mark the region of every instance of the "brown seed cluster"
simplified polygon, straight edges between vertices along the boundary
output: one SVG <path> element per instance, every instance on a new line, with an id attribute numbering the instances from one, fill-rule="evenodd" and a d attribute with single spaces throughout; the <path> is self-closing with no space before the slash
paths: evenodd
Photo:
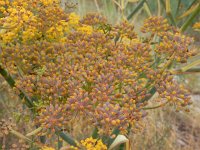
<path id="1" fill-rule="evenodd" d="M 47 108 L 41 110 L 41 112 L 39 112 L 39 116 L 36 119 L 36 123 L 39 125 L 43 128 L 43 132 L 48 133 L 51 135 L 55 132 L 55 128 L 57 127 L 61 128 L 68 123 L 69 118 L 65 117 L 67 116 L 66 111 L 66 107 L 65 105 L 61 105 L 55 104 L 56 105 L 51 104 L 50 105 L 46 107 Z"/>
<path id="2" fill-rule="evenodd" d="M 152 35 L 146 42 L 134 32 L 134 26 L 124 20 L 121 24 L 115 26 L 109 25 L 104 18 L 97 15 L 88 15 L 82 20 L 74 13 L 66 14 L 59 6 L 56 2 L 39 0 L 35 4 L 35 9 L 30 8 L 29 1 L 23 3 L 14 3 L 13 5 L 19 6 L 19 10 L 14 9 L 3 18 L 4 22 L 10 23 L 8 19 L 14 18 L 18 20 L 12 12 L 21 11 L 24 16 L 17 30 L 4 29 L 4 34 L 0 37 L 0 41 L 4 43 L 1 47 L 2 51 L 0 55 L 2 64 L 16 80 L 16 89 L 23 91 L 33 100 L 36 105 L 38 112 L 38 117 L 36 123 L 44 128 L 44 132 L 55 131 L 55 127 L 64 127 L 72 117 L 83 117 L 99 129 L 102 134 L 110 134 L 114 128 L 118 128 L 121 132 L 126 133 L 126 127 L 131 126 L 131 131 L 139 130 L 142 126 L 140 122 L 145 115 L 143 107 L 147 105 L 146 99 L 151 96 L 151 88 L 156 88 L 162 98 L 173 104 L 179 109 L 189 104 L 189 98 L 185 89 L 176 85 L 172 76 L 168 74 L 168 63 L 172 63 L 178 61 L 184 61 L 191 56 L 191 49 L 192 39 L 180 34 L 177 29 L 172 28 L 162 17 L 153 17 L 146 20 L 142 31 L 158 35 L 158 41 L 153 41 Z M 104 28 L 95 27 L 102 22 L 109 32 L 105 32 Z M 42 110 L 39 104 L 43 103 Z M 25 36 L 30 33 L 33 36 Z M 28 24 L 33 21 L 34 25 Z M 155 46 L 150 45 L 155 42 Z M 30 29 L 34 26 L 34 30 Z"/>
<path id="3" fill-rule="evenodd" d="M 97 14 L 99 13 L 88 13 L 87 15 L 86 13 L 86 17 L 85 15 L 81 21 L 81 23 L 92 26 L 98 26 L 104 24 L 108 23 L 107 22 L 107 20 L 104 16 Z"/>
<path id="4" fill-rule="evenodd" d="M 180 33 L 166 32 L 162 38 L 160 39 L 162 40 L 158 46 L 157 44 L 156 51 L 158 54 L 166 57 L 167 56 L 172 56 L 175 52 L 175 59 L 179 62 L 187 62 L 187 59 L 195 54 L 195 51 L 190 49 L 192 48 L 189 46 L 193 43 L 193 39 L 189 37 L 184 36 L 186 35 L 181 35 Z"/>
<path id="5" fill-rule="evenodd" d="M 129 39 L 131 40 L 137 38 L 137 35 L 134 30 L 134 26 L 127 22 L 129 21 L 125 20 L 124 21 L 117 25 L 113 27 L 111 31 L 111 35 L 114 37 L 116 37 L 120 36 L 121 38 L 125 38 L 124 37 Z"/>
<path id="6" fill-rule="evenodd" d="M 13 150 L 29 150 L 30 148 L 30 147 L 27 143 L 22 140 L 17 140 L 16 142 L 12 142 L 14 143 L 10 145 L 4 145 L 2 148 L 2 150 L 8 150 L 6 149 Z"/>
<path id="7" fill-rule="evenodd" d="M 167 19 L 163 18 L 162 16 L 158 17 L 159 16 L 154 16 L 152 17 L 151 17 L 146 20 L 145 21 L 143 26 L 141 30 L 141 31 L 145 33 L 149 33 L 150 31 L 150 33 L 159 35 L 159 36 L 163 35 L 163 34 L 171 29 L 171 27 L 168 23 Z"/>
<path id="8" fill-rule="evenodd" d="M 161 98 L 165 99 L 171 104 L 175 106 L 177 111 L 181 110 L 184 107 L 186 107 L 185 110 L 188 111 L 188 108 L 186 106 L 190 105 L 192 102 L 187 90 L 181 85 L 176 83 L 171 76 L 168 76 L 162 81 L 156 84 L 156 88 L 158 92 L 159 93 Z"/>
<path id="9" fill-rule="evenodd" d="M 121 127 L 120 129 L 124 131 L 126 131 L 127 127 L 128 127 L 128 123 L 126 114 L 125 109 L 121 108 L 118 104 L 111 104 L 108 102 L 107 102 L 102 105 L 104 106 L 98 106 L 95 111 L 95 126 L 101 126 L 101 128 L 100 132 L 105 134 L 111 135 L 112 128 L 113 129 L 117 127 Z M 107 125 L 108 123 L 109 125 L 109 126 Z"/>
<path id="10" fill-rule="evenodd" d="M 16 125 L 12 123 L 12 119 L 10 117 L 8 120 L 2 119 L 0 121 L 0 137 L 2 137 L 8 135 L 11 129 L 13 129 L 15 126 Z"/>

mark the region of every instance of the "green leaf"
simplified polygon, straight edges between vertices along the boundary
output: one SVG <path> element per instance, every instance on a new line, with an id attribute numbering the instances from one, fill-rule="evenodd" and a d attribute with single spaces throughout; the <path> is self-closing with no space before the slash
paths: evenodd
<path id="1" fill-rule="evenodd" d="M 130 15 L 128 15 L 127 20 L 129 20 L 140 10 L 143 6 L 144 2 L 146 2 L 146 0 L 141 0 L 135 8 L 135 10 L 134 8 Z"/>
<path id="2" fill-rule="evenodd" d="M 189 15 L 189 17 L 182 26 L 181 29 L 182 32 L 184 32 L 192 23 L 195 17 L 199 14 L 200 10 L 200 4 L 198 4 L 198 6 L 191 15 L 190 17 Z"/>
<path id="3" fill-rule="evenodd" d="M 98 138 L 98 128 L 96 126 L 93 131 L 92 136 L 95 140 L 96 139 Z"/>
<path id="4" fill-rule="evenodd" d="M 32 142 L 31 139 L 30 139 L 22 134 L 12 129 L 11 129 L 10 133 L 11 133 L 20 138 L 29 142 Z"/>
<path id="5" fill-rule="evenodd" d="M 133 3 L 140 1 L 138 0 L 128 0 L 128 2 Z"/>
<path id="6" fill-rule="evenodd" d="M 192 67 L 196 66 L 200 64 L 200 59 L 197 60 L 181 68 L 181 71 L 184 72 L 190 69 L 190 68 L 194 68 Z"/>
<path id="7" fill-rule="evenodd" d="M 181 16 L 178 17 L 178 19 L 182 19 L 182 18 L 186 17 L 195 11 L 199 5 L 200 4 L 196 4 L 196 5 L 192 7 L 181 15 Z"/>
<path id="8" fill-rule="evenodd" d="M 42 130 L 42 127 L 40 127 L 31 132 L 27 134 L 26 135 L 26 136 L 30 136 L 34 135 L 38 133 Z"/>
<path id="9" fill-rule="evenodd" d="M 149 2 L 145 2 L 144 4 L 144 8 L 149 17 L 152 17 L 152 10 L 151 12 L 150 7 L 148 3 Z"/>
<path id="10" fill-rule="evenodd" d="M 11 75 L 0 65 L 0 73 L 7 82 L 12 88 L 15 87 L 15 82 Z M 32 101 L 26 94 L 21 91 L 20 90 L 20 94 L 18 95 L 22 101 L 24 99 L 25 100 L 25 104 L 30 108 L 31 108 L 32 111 L 35 111 L 32 109 L 34 106 L 34 105 Z"/>
<path id="11" fill-rule="evenodd" d="M 171 23 L 175 26 L 176 26 L 176 22 L 172 13 L 171 6 L 171 1 L 170 0 L 166 0 L 166 13 Z"/>
<path id="12" fill-rule="evenodd" d="M 61 137 L 64 141 L 73 146 L 77 147 L 77 144 L 75 140 L 67 134 L 59 130 L 61 129 L 57 128 L 56 129 L 56 134 Z"/>
<path id="13" fill-rule="evenodd" d="M 110 146 L 114 141 L 120 132 L 121 131 L 117 128 L 113 130 L 112 135 L 113 135 L 117 136 L 114 138 L 110 138 L 109 136 L 108 143 L 108 147 L 110 147 Z"/>

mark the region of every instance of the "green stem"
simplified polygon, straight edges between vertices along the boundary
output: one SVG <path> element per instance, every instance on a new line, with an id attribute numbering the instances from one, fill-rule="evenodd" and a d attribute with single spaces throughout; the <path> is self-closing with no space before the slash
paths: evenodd
<path id="1" fill-rule="evenodd" d="M 161 4 L 160 0 L 157 0 L 158 10 L 157 15 L 160 16 L 161 16 Z"/>
<path id="2" fill-rule="evenodd" d="M 15 83 L 15 82 L 12 77 L 8 74 L 6 70 L 5 71 L 1 65 L 0 66 L 0 73 L 11 87 L 14 87 Z"/>
<path id="3" fill-rule="evenodd" d="M 171 4 L 170 0 L 166 0 L 166 13 L 169 19 L 174 26 L 176 26 L 176 22 L 172 14 L 171 9 Z"/>
<path id="4" fill-rule="evenodd" d="M 60 149 L 63 145 L 63 143 L 60 139 L 58 135 L 58 150 L 60 150 Z"/>
<path id="5" fill-rule="evenodd" d="M 108 143 L 108 147 L 110 147 L 110 146 L 114 141 L 119 134 L 120 132 L 121 131 L 117 128 L 113 130 L 112 135 L 115 135 L 115 138 L 109 138 Z"/>
<path id="6" fill-rule="evenodd" d="M 98 138 L 98 128 L 96 126 L 93 131 L 92 136 L 94 139 Z"/>
<path id="7" fill-rule="evenodd" d="M 145 1 L 146 3 L 146 0 L 145 0 L 141 0 L 135 8 L 131 13 L 132 14 L 128 15 L 127 20 L 130 20 L 134 15 L 134 14 L 138 12 L 141 7 L 142 9 L 142 7 Z"/>
<path id="8" fill-rule="evenodd" d="M 181 71 L 184 72 L 195 66 L 199 65 L 200 63 L 200 59 L 198 60 L 197 60 L 181 68 Z"/>
<path id="9" fill-rule="evenodd" d="M 0 65 L 0 73 L 7 82 L 12 88 L 15 87 L 15 82 L 11 75 Z M 22 101 L 24 99 L 25 100 L 25 104 L 33 111 L 33 109 L 34 105 L 31 99 L 24 93 L 20 90 L 20 94 L 18 95 Z"/>
<path id="10" fill-rule="evenodd" d="M 199 14 L 200 10 L 200 3 L 198 6 L 191 15 L 185 22 L 182 26 L 181 29 L 182 33 L 183 32 L 187 29 L 190 24 L 192 24 L 193 19 Z"/>
<path id="11" fill-rule="evenodd" d="M 25 135 L 28 136 L 32 136 L 38 133 L 42 130 L 42 127 L 38 127 L 38 128 L 31 132 Z"/>
<path id="12" fill-rule="evenodd" d="M 198 67 L 194 68 L 191 68 L 189 69 L 184 72 L 180 69 L 169 71 L 173 74 L 177 74 L 175 75 L 182 74 L 189 74 L 196 73 L 200 73 L 200 68 Z"/>
<path id="13" fill-rule="evenodd" d="M 164 106 L 168 103 L 170 102 L 168 101 L 159 105 L 150 107 L 145 107 L 141 109 L 146 110 L 147 110 L 159 108 Z"/>
<path id="14" fill-rule="evenodd" d="M 19 137 L 19 138 L 32 143 L 32 140 L 20 133 L 12 129 L 11 129 L 10 133 L 11 133 L 16 136 Z"/>
<path id="15" fill-rule="evenodd" d="M 178 0 L 178 4 L 176 10 L 176 17 L 177 15 L 178 14 L 181 2 L 181 0 Z"/>
<path id="16" fill-rule="evenodd" d="M 152 12 L 148 3 L 149 2 L 145 2 L 144 4 L 144 8 L 149 17 L 150 17 L 154 16 L 152 14 Z"/>
<path id="17" fill-rule="evenodd" d="M 65 141 L 69 144 L 73 146 L 77 147 L 77 144 L 74 139 L 67 134 L 59 130 L 61 129 L 57 128 L 56 129 L 56 134 L 59 136 Z"/>
<path id="18" fill-rule="evenodd" d="M 187 9 L 185 10 L 189 10 L 193 5 L 194 4 L 199 0 L 193 0 L 193 2 L 191 2 L 191 3 Z"/>

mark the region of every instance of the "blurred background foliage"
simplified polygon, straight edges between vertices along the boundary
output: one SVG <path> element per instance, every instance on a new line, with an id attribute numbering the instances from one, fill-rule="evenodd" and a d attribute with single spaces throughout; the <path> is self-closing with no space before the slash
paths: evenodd
<path id="1" fill-rule="evenodd" d="M 107 17 L 109 23 L 114 24 L 119 23 L 122 19 L 127 19 L 135 26 L 135 30 L 139 31 L 141 25 L 146 18 L 150 16 L 163 16 L 167 18 L 171 24 L 180 28 L 188 35 L 193 36 L 195 40 L 195 45 L 198 53 L 200 52 L 200 32 L 196 31 L 192 28 L 195 23 L 200 21 L 200 0 L 62 0 L 62 7 L 68 11 L 74 11 L 82 17 L 90 12 L 97 12 Z M 192 94 L 194 104 L 193 105 L 190 113 L 177 113 L 169 108 L 162 108 L 149 111 L 149 117 L 146 118 L 146 129 L 141 133 L 132 135 L 131 141 L 135 141 L 131 144 L 134 150 L 141 150 L 145 149 L 152 150 L 171 150 L 175 149 L 196 150 L 200 149 L 200 117 L 199 119 L 200 111 L 200 77 L 198 72 L 191 72 L 189 73 L 179 74 L 176 79 L 185 84 L 190 90 Z M 21 124 L 21 128 L 33 128 L 30 126 L 26 127 L 26 124 L 31 124 L 31 119 L 25 116 L 30 112 L 24 112 L 23 107 L 4 80 L 0 76 L 0 118 L 7 118 L 10 116 L 14 117 L 17 123 Z M 83 134 L 88 131 L 80 131 L 77 126 L 76 133 L 71 134 Z M 190 62 L 200 59 L 200 55 L 198 54 Z M 79 126 L 82 126 L 81 121 Z M 198 66 L 194 67 L 198 69 Z"/>

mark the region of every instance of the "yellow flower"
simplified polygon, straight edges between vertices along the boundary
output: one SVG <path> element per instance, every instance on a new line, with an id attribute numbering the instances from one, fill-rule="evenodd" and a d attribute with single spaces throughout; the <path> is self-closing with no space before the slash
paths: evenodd
<path id="1" fill-rule="evenodd" d="M 0 0 L 2 1 L 0 1 L 0 6 L 4 6 L 5 5 L 5 1 Z"/>
<path id="2" fill-rule="evenodd" d="M 41 36 L 41 33 L 36 29 L 38 28 L 34 27 L 31 26 L 29 27 L 24 31 L 23 30 L 22 37 L 23 43 L 25 43 L 31 40 L 33 40 Z"/>
<path id="3" fill-rule="evenodd" d="M 102 140 L 93 139 L 91 136 L 90 138 L 86 138 L 86 139 L 81 141 L 82 147 L 83 145 L 85 149 L 88 150 L 107 150 L 107 146 L 104 144 L 103 144 Z"/>
<path id="4" fill-rule="evenodd" d="M 40 0 L 43 5 L 48 6 L 46 5 L 58 4 L 59 2 L 59 0 Z"/>
<path id="5" fill-rule="evenodd" d="M 200 29 L 200 22 L 198 22 L 194 24 L 193 27 L 195 29 Z"/>
<path id="6" fill-rule="evenodd" d="M 70 13 L 69 18 L 69 22 L 68 22 L 70 26 L 75 26 L 79 24 L 80 17 L 74 13 Z"/>
<path id="7" fill-rule="evenodd" d="M 77 31 L 83 32 L 84 33 L 91 34 L 93 30 L 93 28 L 92 27 L 87 25 L 83 25 L 83 26 L 77 28 Z"/>
<path id="8" fill-rule="evenodd" d="M 6 43 L 12 42 L 16 36 L 17 35 L 13 32 L 8 32 L 4 34 L 1 36 L 3 42 Z"/>

